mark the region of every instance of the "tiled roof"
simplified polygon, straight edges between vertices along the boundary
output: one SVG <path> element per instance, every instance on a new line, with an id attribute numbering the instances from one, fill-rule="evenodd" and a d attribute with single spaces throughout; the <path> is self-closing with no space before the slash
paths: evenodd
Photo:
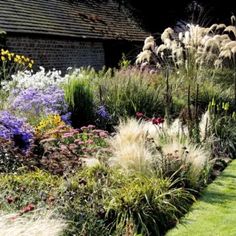
<path id="1" fill-rule="evenodd" d="M 82 38 L 107 39 L 121 39 L 135 41 L 143 41 L 148 34 L 135 22 L 128 12 L 115 1 L 113 0 L 76 0 L 72 1 L 68 0 L 0 0 L 0 27 L 7 32 L 22 33 L 68 36 Z"/>

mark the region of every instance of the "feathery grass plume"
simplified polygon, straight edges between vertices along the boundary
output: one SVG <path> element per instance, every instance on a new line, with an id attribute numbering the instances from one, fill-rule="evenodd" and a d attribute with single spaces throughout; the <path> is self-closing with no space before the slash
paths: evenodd
<path id="1" fill-rule="evenodd" d="M 137 64 L 141 63 L 145 61 L 149 62 L 150 61 L 152 56 L 152 52 L 150 50 L 146 50 L 141 52 L 137 55 L 136 64 Z"/>
<path id="2" fill-rule="evenodd" d="M 0 215 L 0 236 L 5 236 L 9 235 L 14 236 L 29 236 L 27 235 L 36 236 L 56 236 L 61 235 L 62 231 L 66 228 L 66 224 L 67 225 L 65 221 L 61 219 L 53 217 L 51 212 L 47 212 L 41 213 L 36 211 L 33 215 L 28 216 L 22 215 L 24 216 L 16 216 L 16 214 L 7 214 L 3 212 Z"/>
<path id="3" fill-rule="evenodd" d="M 161 39 L 165 44 L 169 44 L 168 43 L 171 39 L 172 41 L 174 37 L 174 33 L 175 34 L 173 29 L 169 27 L 164 30 L 164 31 L 161 35 Z"/>
<path id="4" fill-rule="evenodd" d="M 216 30 L 216 33 L 219 34 L 223 33 L 224 29 L 225 31 L 226 25 L 222 23 L 220 24 L 218 24 L 215 30 Z"/>
<path id="5" fill-rule="evenodd" d="M 150 64 L 154 62 L 162 65 L 162 68 L 166 64 L 178 69 L 184 69 L 184 71 L 188 73 L 188 77 L 197 77 L 198 69 L 213 67 L 215 64 L 219 69 L 221 60 L 223 65 L 232 66 L 232 63 L 228 63 L 233 59 L 234 49 L 230 50 L 234 47 L 236 36 L 236 27 L 232 25 L 227 26 L 223 24 L 214 24 L 210 27 L 202 27 L 198 25 L 188 24 L 184 27 L 182 27 L 181 32 L 176 32 L 170 27 L 165 29 L 161 35 L 161 39 L 163 44 L 155 46 L 154 38 L 150 36 L 145 41 L 143 51 L 137 56 L 137 64 L 146 61 Z M 157 58 L 154 61 L 150 58 Z M 156 50 L 153 50 L 154 46 Z"/>
<path id="6" fill-rule="evenodd" d="M 236 54 L 236 46 L 235 46 L 231 48 L 231 50 L 232 54 Z"/>
<path id="7" fill-rule="evenodd" d="M 143 51 L 148 50 L 154 50 L 155 46 L 156 46 L 154 37 L 152 36 L 150 36 L 146 38 L 144 42 Z"/>
<path id="8" fill-rule="evenodd" d="M 144 171 L 144 172 L 148 170 L 148 164 L 152 157 L 150 152 L 147 146 L 147 133 L 144 128 L 144 124 L 134 119 L 129 119 L 126 121 L 121 121 L 117 128 L 117 132 L 115 136 L 110 138 L 110 144 L 112 149 L 113 155 L 110 159 L 109 162 L 111 166 L 119 166 L 123 169 L 127 171 L 132 170 L 140 171 Z"/>
<path id="9" fill-rule="evenodd" d="M 231 18 L 231 24 L 234 25 L 236 24 L 236 19 L 235 15 L 232 15 Z"/>
<path id="10" fill-rule="evenodd" d="M 208 109 L 202 116 L 200 121 L 199 123 L 200 137 L 200 141 L 203 141 L 207 139 L 209 134 L 210 124 L 210 115 Z"/>
<path id="11" fill-rule="evenodd" d="M 231 25 L 229 26 L 228 26 L 224 29 L 224 33 L 228 33 L 230 38 L 233 40 L 235 40 L 236 38 L 236 27 Z"/>
<path id="12" fill-rule="evenodd" d="M 146 38 L 144 42 L 144 44 L 153 43 L 155 43 L 154 37 L 152 36 L 150 36 Z"/>
<path id="13" fill-rule="evenodd" d="M 209 32 L 210 32 L 214 33 L 217 28 L 218 24 L 214 23 L 216 24 L 212 24 L 209 28 Z"/>

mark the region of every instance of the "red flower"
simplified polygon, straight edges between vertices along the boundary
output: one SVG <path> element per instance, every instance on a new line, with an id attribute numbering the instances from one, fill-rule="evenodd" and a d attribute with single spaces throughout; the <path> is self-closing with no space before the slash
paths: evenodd
<path id="1" fill-rule="evenodd" d="M 164 119 L 160 117 L 156 118 L 154 118 L 152 119 L 152 123 L 156 125 L 160 125 L 160 124 L 164 123 Z"/>
<path id="2" fill-rule="evenodd" d="M 14 198 L 11 196 L 7 196 L 6 199 L 9 205 L 10 204 L 13 202 L 14 202 Z"/>
<path id="3" fill-rule="evenodd" d="M 145 115 L 141 112 L 136 112 L 136 116 L 138 119 L 143 117 Z"/>

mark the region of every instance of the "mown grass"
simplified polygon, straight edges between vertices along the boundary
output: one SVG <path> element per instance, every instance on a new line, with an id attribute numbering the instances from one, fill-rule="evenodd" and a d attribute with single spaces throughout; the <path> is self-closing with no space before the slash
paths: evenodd
<path id="1" fill-rule="evenodd" d="M 213 183 L 208 186 L 202 194 L 201 199 L 193 205 L 192 209 L 188 215 L 184 218 L 181 221 L 177 226 L 177 227 L 167 233 L 166 236 L 188 236 L 192 235 L 197 236 L 235 236 L 236 234 L 236 196 L 236 161 L 233 161 Z"/>

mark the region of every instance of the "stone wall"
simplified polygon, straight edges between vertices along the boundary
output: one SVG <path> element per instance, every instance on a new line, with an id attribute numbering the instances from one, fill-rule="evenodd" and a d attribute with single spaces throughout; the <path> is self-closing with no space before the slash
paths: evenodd
<path id="1" fill-rule="evenodd" d="M 6 45 L 9 50 L 13 52 L 27 56 L 35 60 L 36 64 L 39 66 L 43 66 L 47 69 L 59 69 L 65 72 L 68 67 L 72 67 L 91 66 L 97 69 L 101 69 L 105 63 L 105 60 L 103 43 L 101 42 L 82 41 L 70 39 L 56 39 L 43 37 L 19 36 L 14 36 L 8 35 L 6 39 Z"/>

